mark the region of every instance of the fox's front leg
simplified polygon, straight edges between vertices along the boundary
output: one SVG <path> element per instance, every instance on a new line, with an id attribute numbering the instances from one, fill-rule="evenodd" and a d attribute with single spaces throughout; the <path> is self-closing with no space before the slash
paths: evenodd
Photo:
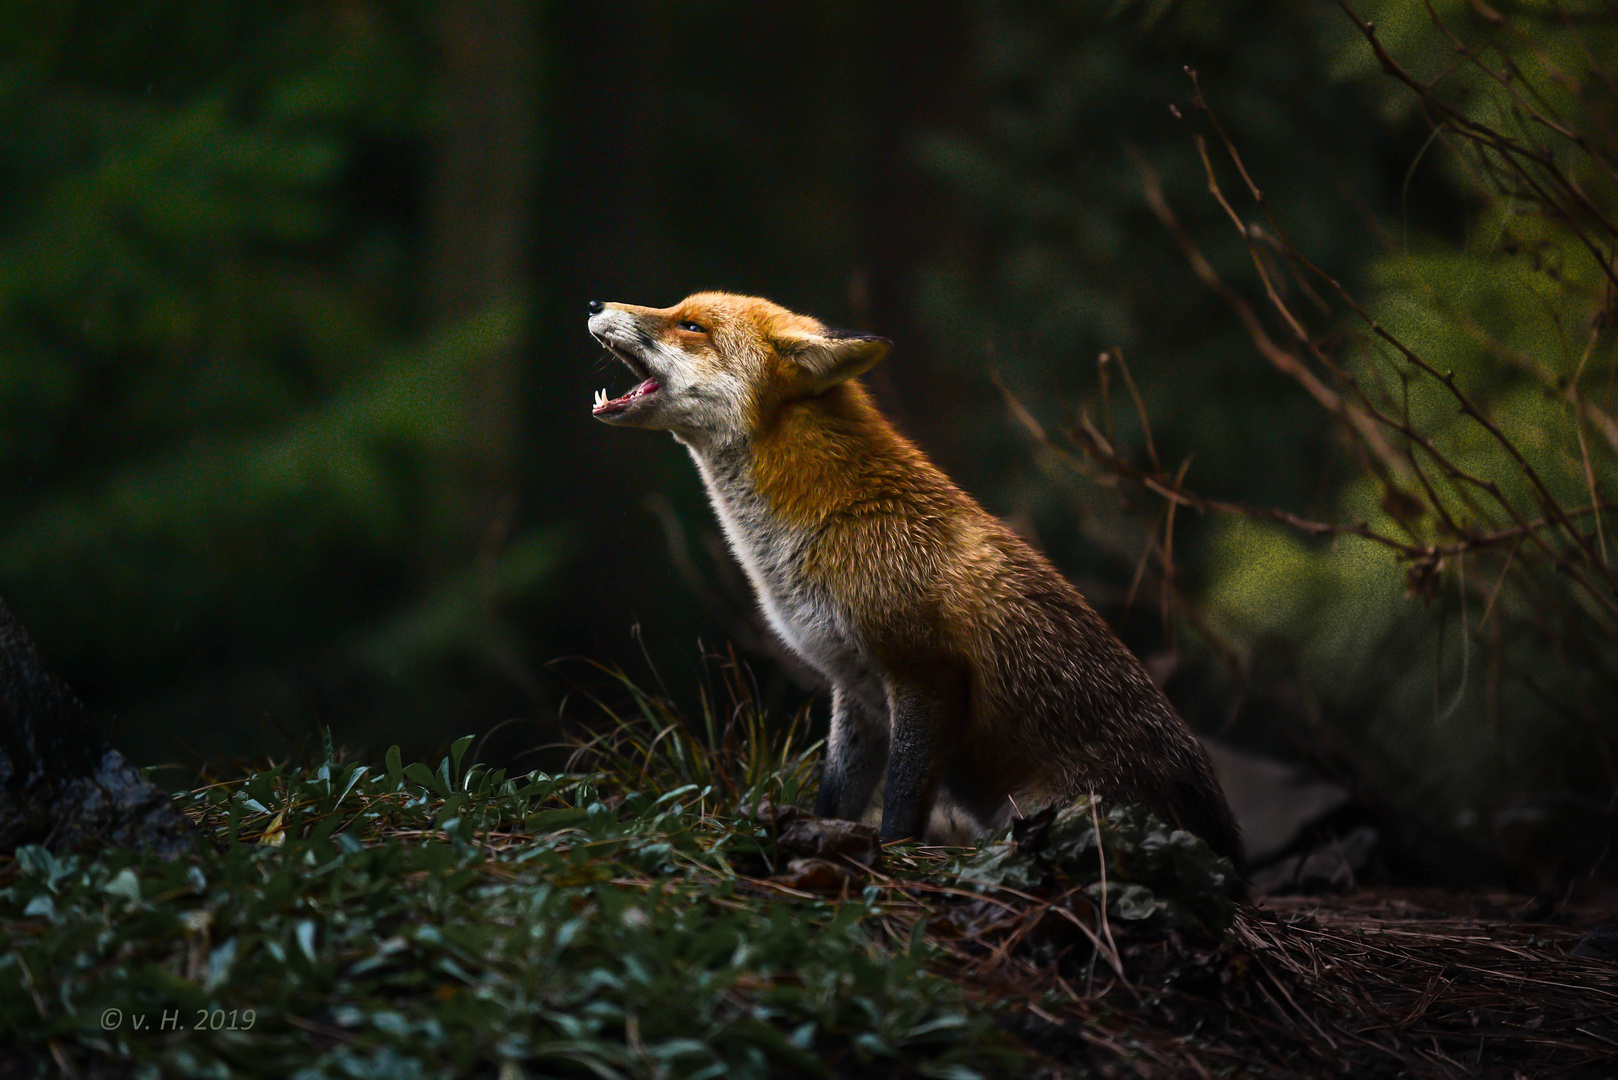
<path id="1" fill-rule="evenodd" d="M 947 755 L 958 735 L 966 707 L 964 682 L 952 677 L 943 676 L 915 682 L 895 682 L 889 685 L 891 732 L 880 836 L 883 841 L 921 837 L 931 815 Z"/>
<path id="2" fill-rule="evenodd" d="M 862 816 L 888 764 L 889 748 L 888 717 L 873 714 L 856 697 L 840 687 L 833 686 L 831 723 L 823 775 L 816 803 L 816 815 L 856 821 Z"/>

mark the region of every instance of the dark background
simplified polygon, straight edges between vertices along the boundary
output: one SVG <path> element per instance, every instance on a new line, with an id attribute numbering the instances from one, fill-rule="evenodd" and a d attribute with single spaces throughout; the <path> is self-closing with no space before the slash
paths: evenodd
<path id="1" fill-rule="evenodd" d="M 1331 518 L 1349 497 L 1356 467 L 1311 401 L 1266 364 L 1147 208 L 1132 153 L 1153 166 L 1185 225 L 1236 289 L 1261 297 L 1242 242 L 1209 195 L 1191 128 L 1170 115 L 1192 95 L 1188 64 L 1302 252 L 1351 287 L 1399 298 L 1384 269 L 1400 250 L 1468 243 L 1483 201 L 1427 144 L 1431 125 L 1379 73 L 1349 21 L 1329 3 L 768 3 L 287 2 L 238 5 L 54 2 L 10 5 L 0 27 L 0 590 L 122 747 L 139 760 L 193 768 L 224 755 L 285 755 L 323 724 L 355 751 L 430 754 L 454 735 L 500 728 L 483 757 L 537 767 L 564 714 L 588 727 L 601 664 L 694 708 L 703 655 L 736 641 L 772 702 L 790 711 L 812 686 L 776 661 L 683 452 L 665 436 L 602 428 L 586 407 L 594 388 L 628 385 L 584 332 L 587 299 L 666 305 L 699 288 L 753 293 L 897 343 L 871 382 L 884 408 L 985 506 L 1039 541 L 1153 665 L 1190 721 L 1241 745 L 1308 761 L 1438 846 L 1459 833 L 1498 868 L 1502 833 L 1487 811 L 1524 793 L 1598 807 L 1612 773 L 1567 773 L 1554 752 L 1529 775 L 1481 773 L 1470 761 L 1516 756 L 1513 731 L 1468 706 L 1438 724 L 1432 700 L 1392 700 L 1390 664 L 1441 684 L 1453 669 L 1452 605 L 1404 601 L 1398 563 L 1376 563 L 1395 600 L 1365 608 L 1291 604 L 1325 546 L 1290 547 L 1186 514 L 1175 539 L 1184 589 L 1246 657 L 1241 687 L 1204 638 L 1164 621 L 1146 592 L 1125 612 L 1148 511 L 1041 451 L 1008 413 L 992 372 L 1052 430 L 1097 401 L 1097 353 L 1124 350 L 1163 456 L 1217 496 Z M 1395 5 L 1371 5 L 1412 62 L 1443 70 L 1445 42 Z M 1522 704 L 1531 751 L 1562 737 Z M 1117 411 L 1119 445 L 1139 450 L 1140 426 L 1130 406 Z M 1348 622 L 1379 643 L 1357 652 L 1330 644 Z M 1466 3 L 1438 7 L 1470 32 Z"/>

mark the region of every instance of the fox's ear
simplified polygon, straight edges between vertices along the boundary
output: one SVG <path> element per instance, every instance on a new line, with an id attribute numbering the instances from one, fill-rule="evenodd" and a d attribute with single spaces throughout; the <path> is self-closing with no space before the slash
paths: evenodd
<path id="1" fill-rule="evenodd" d="M 890 340 L 882 337 L 841 330 L 828 330 L 823 333 L 786 336 L 777 339 L 777 344 L 782 354 L 810 376 L 818 392 L 867 371 L 886 356 L 892 345 Z"/>

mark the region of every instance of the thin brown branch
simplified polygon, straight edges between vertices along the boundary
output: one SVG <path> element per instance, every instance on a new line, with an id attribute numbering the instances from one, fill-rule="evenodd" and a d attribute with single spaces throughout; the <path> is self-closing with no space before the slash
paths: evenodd
<path id="1" fill-rule="evenodd" d="M 1276 344 L 1251 304 L 1223 280 L 1203 254 L 1166 201 L 1155 169 L 1132 149 L 1131 156 L 1140 175 L 1147 205 L 1179 245 L 1199 280 L 1221 298 L 1240 320 L 1256 348 L 1277 370 L 1298 382 L 1325 410 L 1340 417 L 1359 433 L 1381 464 L 1391 472 L 1404 473 L 1408 467 L 1371 420 L 1360 411 L 1347 404 L 1294 354 Z"/>
<path id="2" fill-rule="evenodd" d="M 1550 151 L 1528 146 L 1468 117 L 1437 96 L 1429 86 L 1416 79 L 1387 52 L 1376 35 L 1375 26 L 1360 16 L 1343 0 L 1337 1 L 1372 48 L 1375 57 L 1383 70 L 1415 92 L 1431 115 L 1475 143 L 1492 148 L 1512 164 L 1520 179 L 1535 186 L 1550 206 L 1560 206 L 1520 165 L 1523 160 L 1541 167 L 1579 212 L 1600 225 L 1607 236 L 1618 236 L 1618 229 L 1563 172 Z M 1582 230 L 1575 227 L 1574 232 L 1590 252 L 1600 269 L 1617 286 L 1618 272 L 1610 253 L 1604 253 Z M 1574 225 L 1574 216 L 1568 215 L 1569 224 Z"/>
<path id="3" fill-rule="evenodd" d="M 1605 589 L 1588 579 L 1578 564 L 1550 545 L 1540 530 L 1534 530 L 1496 482 L 1479 478 L 1458 467 L 1434 445 L 1431 439 L 1408 424 L 1383 414 L 1361 396 L 1362 403 L 1368 407 L 1369 418 L 1395 428 L 1433 457 L 1453 478 L 1465 481 L 1489 496 L 1562 570 L 1570 575 L 1614 620 L 1618 618 L 1618 574 L 1597 555 L 1593 541 L 1574 526 L 1570 516 L 1520 449 L 1457 385 L 1453 372 L 1439 371 L 1379 323 L 1342 284 L 1298 251 L 1297 259 L 1335 292 L 1349 309 L 1378 337 L 1414 368 L 1443 385 L 1465 415 L 1482 427 L 1512 460 L 1538 496 L 1541 507 L 1584 556 L 1583 562 L 1604 581 Z M 1209 107 L 1198 83 L 1195 101 L 1215 131 L 1246 182 L 1255 201 L 1263 205 L 1262 194 L 1253 183 L 1232 140 Z M 1284 230 L 1266 207 L 1264 211 L 1279 242 L 1297 252 Z M 1209 166 L 1210 184 L 1217 183 Z"/>
<path id="4" fill-rule="evenodd" d="M 1070 434 L 1083 450 L 1112 474 L 1135 483 L 1170 502 L 1200 512 L 1213 512 L 1278 523 L 1310 536 L 1357 536 L 1385 547 L 1410 560 L 1431 561 L 1517 542 L 1551 526 L 1552 522 L 1543 517 L 1495 531 L 1483 532 L 1461 531 L 1453 542 L 1429 544 L 1406 542 L 1377 531 L 1365 522 L 1346 523 L 1319 521 L 1276 508 L 1255 506 L 1209 497 L 1184 489 L 1177 476 L 1144 470 L 1135 466 L 1104 441 L 1088 417 L 1078 419 Z M 1597 508 L 1578 508 L 1577 514 L 1618 511 L 1618 503 L 1605 502 Z M 1048 444 L 1060 454 L 1064 448 Z"/>

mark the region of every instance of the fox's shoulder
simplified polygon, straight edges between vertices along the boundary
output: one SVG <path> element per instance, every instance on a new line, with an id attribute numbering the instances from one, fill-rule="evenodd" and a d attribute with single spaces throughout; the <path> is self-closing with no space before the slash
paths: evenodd
<path id="1" fill-rule="evenodd" d="M 968 512 L 967 498 L 935 465 L 880 412 L 860 382 L 849 380 L 816 397 L 791 401 L 762 421 L 749 446 L 752 480 L 774 510 L 790 522 L 810 527 L 836 517 L 858 520 L 887 515 L 918 521 Z"/>

